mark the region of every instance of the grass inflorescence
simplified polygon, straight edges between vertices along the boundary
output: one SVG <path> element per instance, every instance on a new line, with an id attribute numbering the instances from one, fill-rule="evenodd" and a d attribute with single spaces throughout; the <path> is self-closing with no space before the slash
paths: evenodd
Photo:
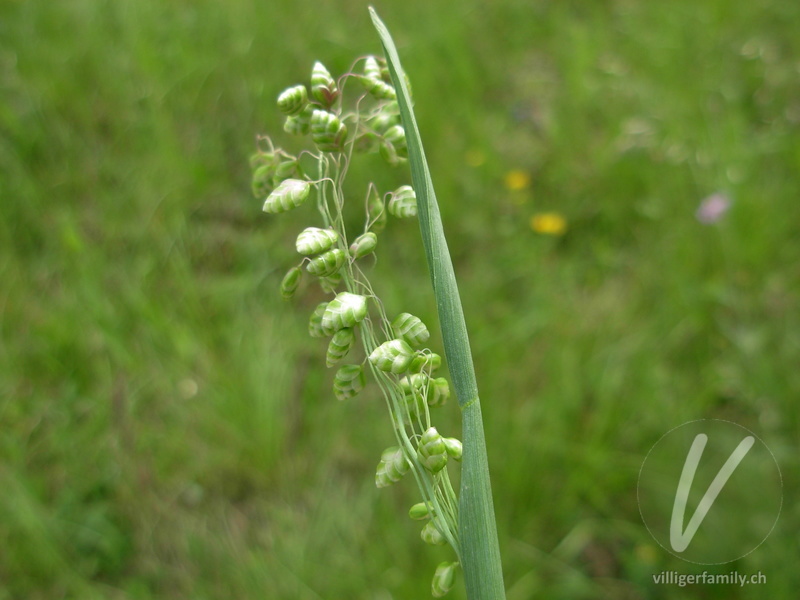
<path id="1" fill-rule="evenodd" d="M 295 246 L 302 259 L 285 274 L 279 290 L 286 300 L 294 296 L 305 270 L 331 298 L 318 304 L 309 317 L 310 336 L 330 338 L 325 360 L 328 367 L 339 366 L 333 378 L 333 393 L 338 400 L 350 400 L 359 395 L 366 383 L 364 368 L 368 366 L 387 407 L 395 444 L 383 450 L 374 478 L 379 489 L 400 481 L 410 470 L 422 498 L 411 510 L 416 519 L 426 520 L 420 535 L 423 541 L 433 545 L 449 544 L 458 560 L 461 554 L 458 502 L 446 467 L 449 460 L 461 461 L 462 445 L 458 439 L 442 436 L 432 422 L 433 409 L 445 404 L 451 394 L 447 378 L 433 376 L 442 363 L 440 356 L 424 346 L 431 336 L 426 325 L 412 313 L 402 312 L 390 320 L 386 308 L 371 285 L 364 265 L 373 262 L 380 235 L 390 218 L 402 220 L 418 216 L 418 203 L 414 188 L 407 184 L 382 194 L 373 183 L 366 184 L 360 204 L 363 225 L 350 237 L 345 222 L 346 198 L 354 196 L 345 180 L 351 162 L 360 154 L 380 154 L 391 167 L 406 163 L 409 153 L 405 130 L 407 103 L 405 81 L 398 101 L 395 71 L 383 60 L 370 55 L 356 61 L 349 71 L 336 79 L 320 61 L 313 63 L 309 86 L 297 83 L 280 93 L 276 105 L 285 115 L 284 132 L 310 138 L 313 147 L 294 156 L 275 146 L 268 136 L 251 159 L 253 195 L 262 200 L 264 213 L 277 214 L 295 210 L 313 199 L 322 227 L 308 226 L 298 235 Z M 459 560 L 440 563 L 432 581 L 433 596 L 443 597 L 452 587 Z M 359 337 L 365 358 L 354 362 L 351 352 Z"/>

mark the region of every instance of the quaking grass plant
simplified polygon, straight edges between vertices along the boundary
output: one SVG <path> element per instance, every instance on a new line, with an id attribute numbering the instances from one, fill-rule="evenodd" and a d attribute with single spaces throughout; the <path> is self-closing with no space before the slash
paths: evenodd
<path id="1" fill-rule="evenodd" d="M 424 522 L 420 536 L 425 543 L 451 546 L 455 559 L 437 565 L 431 585 L 433 597 L 442 597 L 453 587 L 457 570 L 461 567 L 469 600 L 505 599 L 479 399 L 460 299 L 429 172 L 410 100 L 409 86 L 390 35 L 372 8 L 370 14 L 383 44 L 385 58 L 368 56 L 356 61 L 350 71 L 335 80 L 321 62 L 314 63 L 309 86 L 297 84 L 279 95 L 277 105 L 286 116 L 284 131 L 290 134 L 309 138 L 314 147 L 295 156 L 275 146 L 269 137 L 261 138 L 259 151 L 252 157 L 254 195 L 264 200 L 263 211 L 276 214 L 299 208 L 313 197 L 322 223 L 305 228 L 297 237 L 296 249 L 302 258 L 284 276 L 279 290 L 285 299 L 293 297 L 304 277 L 313 277 L 332 298 L 319 304 L 309 318 L 310 336 L 328 339 L 326 366 L 337 367 L 333 383 L 334 396 L 342 402 L 354 398 L 366 385 L 365 366 L 377 384 L 386 403 L 394 439 L 381 454 L 374 477 L 377 488 L 387 487 L 412 474 L 422 500 L 410 508 L 409 517 Z M 434 425 L 435 411 L 451 397 L 449 381 L 435 375 L 442 362 L 440 355 L 425 346 L 431 334 L 419 318 L 405 311 L 391 315 L 376 294 L 362 266 L 376 250 L 378 235 L 392 218 L 403 220 L 418 216 L 440 319 L 446 356 L 462 417 L 464 442 L 441 435 Z M 383 194 L 371 183 L 363 196 L 364 226 L 351 240 L 344 225 L 345 178 L 356 153 L 379 153 L 392 166 L 410 163 L 412 183 Z M 461 490 L 457 498 L 447 470 L 453 461 L 462 461 Z M 353 359 L 358 339 L 365 359 Z"/>

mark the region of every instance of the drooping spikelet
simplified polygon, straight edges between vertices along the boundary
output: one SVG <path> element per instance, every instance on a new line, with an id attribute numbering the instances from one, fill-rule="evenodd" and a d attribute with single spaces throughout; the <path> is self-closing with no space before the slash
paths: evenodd
<path id="1" fill-rule="evenodd" d="M 446 543 L 446 539 L 438 529 L 432 520 L 428 520 L 421 531 L 421 537 L 424 542 L 433 545 L 443 545 Z"/>
<path id="2" fill-rule="evenodd" d="M 385 204 L 375 188 L 371 186 L 367 202 L 367 213 L 369 221 L 368 224 L 370 230 L 376 233 L 378 233 L 384 229 L 388 219 Z"/>
<path id="3" fill-rule="evenodd" d="M 373 252 L 377 245 L 377 235 L 372 232 L 367 232 L 355 238 L 349 249 L 350 256 L 355 259 L 361 258 Z"/>
<path id="4" fill-rule="evenodd" d="M 430 334 L 424 323 L 417 317 L 409 313 L 400 313 L 392 322 L 392 329 L 396 336 L 403 339 L 413 346 L 418 346 L 424 343 L 430 338 Z"/>
<path id="5" fill-rule="evenodd" d="M 312 139 L 319 149 L 325 152 L 332 152 L 341 151 L 347 138 L 347 129 L 337 116 L 329 112 L 322 110 L 314 110 L 311 117 L 310 124 L 310 130 Z"/>
<path id="6" fill-rule="evenodd" d="M 327 335 L 331 335 L 341 329 L 354 326 L 365 318 L 367 314 L 367 301 L 366 297 L 346 292 L 340 292 L 333 300 L 328 303 L 321 320 L 321 329 Z"/>
<path id="7" fill-rule="evenodd" d="M 299 234 L 296 241 L 296 248 L 298 253 L 308 256 L 319 254 L 328 250 L 338 241 L 338 235 L 333 229 L 323 229 L 315 227 L 308 227 Z"/>
<path id="8" fill-rule="evenodd" d="M 311 184 L 308 181 L 295 179 L 286 179 L 268 196 L 263 206 L 263 211 L 272 214 L 282 213 L 302 205 L 309 196 Z"/>
<path id="9" fill-rule="evenodd" d="M 277 102 L 279 109 L 285 114 L 289 116 L 295 116 L 301 113 L 308 104 L 308 95 L 305 85 L 297 85 L 283 91 L 279 96 Z"/>
<path id="10" fill-rule="evenodd" d="M 336 83 L 327 69 L 321 62 L 317 61 L 312 67 L 311 80 L 311 88 L 312 96 L 321 104 L 327 108 L 331 107 L 339 95 L 339 91 Z"/>
<path id="11" fill-rule="evenodd" d="M 400 187 L 393 193 L 388 205 L 388 210 L 391 215 L 400 218 L 405 218 L 417 216 L 417 204 L 415 192 L 411 186 L 406 185 Z"/>
<path id="12" fill-rule="evenodd" d="M 404 340 L 398 339 L 385 342 L 376 348 L 369 356 L 369 361 L 377 368 L 382 371 L 398 374 L 406 371 L 413 357 L 413 350 Z"/>
<path id="13" fill-rule="evenodd" d="M 381 459 L 376 471 L 375 482 L 378 488 L 386 487 L 400 480 L 409 469 L 409 464 L 405 457 L 401 447 L 389 447 L 381 454 Z"/>
<path id="14" fill-rule="evenodd" d="M 441 356 L 435 353 L 428 351 L 418 351 L 409 367 L 409 372 L 414 373 L 425 372 L 430 374 L 433 373 L 441 367 L 442 361 Z"/>
<path id="15" fill-rule="evenodd" d="M 365 385 L 365 376 L 361 365 L 355 365 L 349 364 L 341 367 L 334 376 L 334 380 L 333 387 L 336 398 L 341 401 L 349 399 L 357 395 Z"/>
<path id="16" fill-rule="evenodd" d="M 331 367 L 345 357 L 353 347 L 355 340 L 354 328 L 344 328 L 335 333 L 329 343 L 326 355 L 326 366 Z"/>
<path id="17" fill-rule="evenodd" d="M 312 259 L 308 264 L 306 268 L 310 274 L 322 277 L 327 277 L 332 275 L 338 271 L 344 263 L 346 259 L 346 255 L 344 251 L 338 248 L 334 248 Z"/>
<path id="18" fill-rule="evenodd" d="M 325 334 L 322 327 L 322 318 L 328 306 L 329 302 L 321 302 L 315 309 L 309 319 L 309 333 L 311 337 L 318 338 L 324 337 Z"/>
<path id="19" fill-rule="evenodd" d="M 441 436 L 438 432 L 435 427 L 431 427 L 423 433 L 418 443 L 417 455 L 419 460 L 425 468 L 433 473 L 437 473 L 445 467 L 448 457 L 446 446 Z"/>
<path id="20" fill-rule="evenodd" d="M 453 587 L 455 580 L 456 571 L 459 564 L 458 562 L 443 562 L 438 565 L 433 578 L 431 589 L 433 597 L 438 598 L 444 597 Z"/>
<path id="21" fill-rule="evenodd" d="M 294 267 L 287 272 L 282 281 L 280 287 L 280 293 L 284 299 L 290 299 L 294 294 L 299 285 L 302 274 L 302 270 L 298 267 Z"/>

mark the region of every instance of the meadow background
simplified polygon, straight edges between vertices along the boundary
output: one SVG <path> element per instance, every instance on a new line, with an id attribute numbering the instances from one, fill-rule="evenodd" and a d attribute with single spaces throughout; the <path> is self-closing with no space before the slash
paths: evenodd
<path id="1" fill-rule="evenodd" d="M 410 1 L 375 5 L 393 33 L 414 87 L 417 113 L 462 291 L 481 393 L 509 600 L 554 599 L 795 598 L 800 584 L 798 444 L 800 421 L 800 3 L 785 1 Z M 322 341 L 307 338 L 306 321 L 320 294 L 310 288 L 292 304 L 280 300 L 277 285 L 294 258 L 293 237 L 313 220 L 311 209 L 270 219 L 250 193 L 248 160 L 260 132 L 285 140 L 274 99 L 285 87 L 306 80 L 315 59 L 340 75 L 357 56 L 381 51 L 363 2 L 76 0 L 65 2 L 4 0 L 0 10 L 0 599 L 399 599 L 428 597 L 432 569 L 448 552 L 423 545 L 405 511 L 417 498 L 410 481 L 379 492 L 372 481 L 380 451 L 392 440 L 383 406 L 372 389 L 350 404 L 334 401 Z M 690 419 L 727 418 L 751 428 L 768 443 L 784 472 L 784 506 L 779 524 L 762 548 L 719 572 L 763 570 L 768 587 L 654 586 L 650 575 L 666 569 L 699 572 L 656 546 L 640 520 L 635 493 L 638 470 L 648 449 L 665 431 Z M 437 322 L 417 226 L 394 222 L 383 236 L 373 282 L 386 304 Z M 367 160 L 350 175 L 355 191 L 373 179 L 384 187 L 409 180 L 405 171 Z M 702 225 L 694 215 L 701 200 L 718 191 L 732 200 L 720 222 Z M 566 229 L 558 235 L 536 232 L 530 218 L 549 211 L 564 219 Z M 443 429 L 458 434 L 458 412 L 453 402 L 442 414 Z M 461 583 L 450 597 L 465 598 Z"/>

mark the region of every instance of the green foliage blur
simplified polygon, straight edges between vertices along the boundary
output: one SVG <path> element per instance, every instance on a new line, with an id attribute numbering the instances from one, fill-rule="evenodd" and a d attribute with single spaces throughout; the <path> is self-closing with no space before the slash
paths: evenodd
<path id="1" fill-rule="evenodd" d="M 757 3 L 724 0 L 432 2 L 375 3 L 394 36 L 412 82 L 418 116 L 462 293 L 482 397 L 508 599 L 795 598 L 797 593 L 800 346 L 800 3 L 773 0 Z M 303 227 L 316 224 L 311 207 L 280 217 L 268 217 L 250 194 L 248 157 L 264 132 L 295 152 L 299 143 L 285 135 L 274 100 L 285 87 L 307 81 L 314 59 L 341 75 L 356 57 L 381 49 L 361 2 L 77 0 L 67 2 L 6 0 L 0 11 L 0 599 L 400 599 L 429 597 L 432 571 L 448 552 L 424 545 L 406 510 L 418 500 L 412 481 L 377 491 L 372 478 L 381 452 L 393 440 L 384 406 L 373 386 L 348 404 L 334 401 L 322 341 L 307 337 L 307 317 L 321 295 L 312 285 L 292 303 L 281 301 L 277 285 L 296 260 L 292 240 Z M 637 472 L 649 448 L 670 428 L 700 417 L 729 419 L 752 429 L 771 447 L 784 473 L 784 508 L 776 529 L 758 551 L 718 571 L 765 572 L 767 586 L 655 586 L 651 576 L 667 569 L 695 572 L 655 544 L 640 520 L 636 497 Z M 372 282 L 392 312 L 411 311 L 435 326 L 435 311 L 416 222 L 392 222 L 381 238 Z M 359 199 L 370 179 L 383 189 L 409 181 L 407 172 L 367 158 L 352 168 L 350 186 Z M 718 192 L 731 204 L 717 223 L 702 224 L 694 215 L 702 199 Z M 441 431 L 458 436 L 458 412 L 454 401 L 443 410 Z M 463 584 L 450 597 L 464 598 Z"/>

